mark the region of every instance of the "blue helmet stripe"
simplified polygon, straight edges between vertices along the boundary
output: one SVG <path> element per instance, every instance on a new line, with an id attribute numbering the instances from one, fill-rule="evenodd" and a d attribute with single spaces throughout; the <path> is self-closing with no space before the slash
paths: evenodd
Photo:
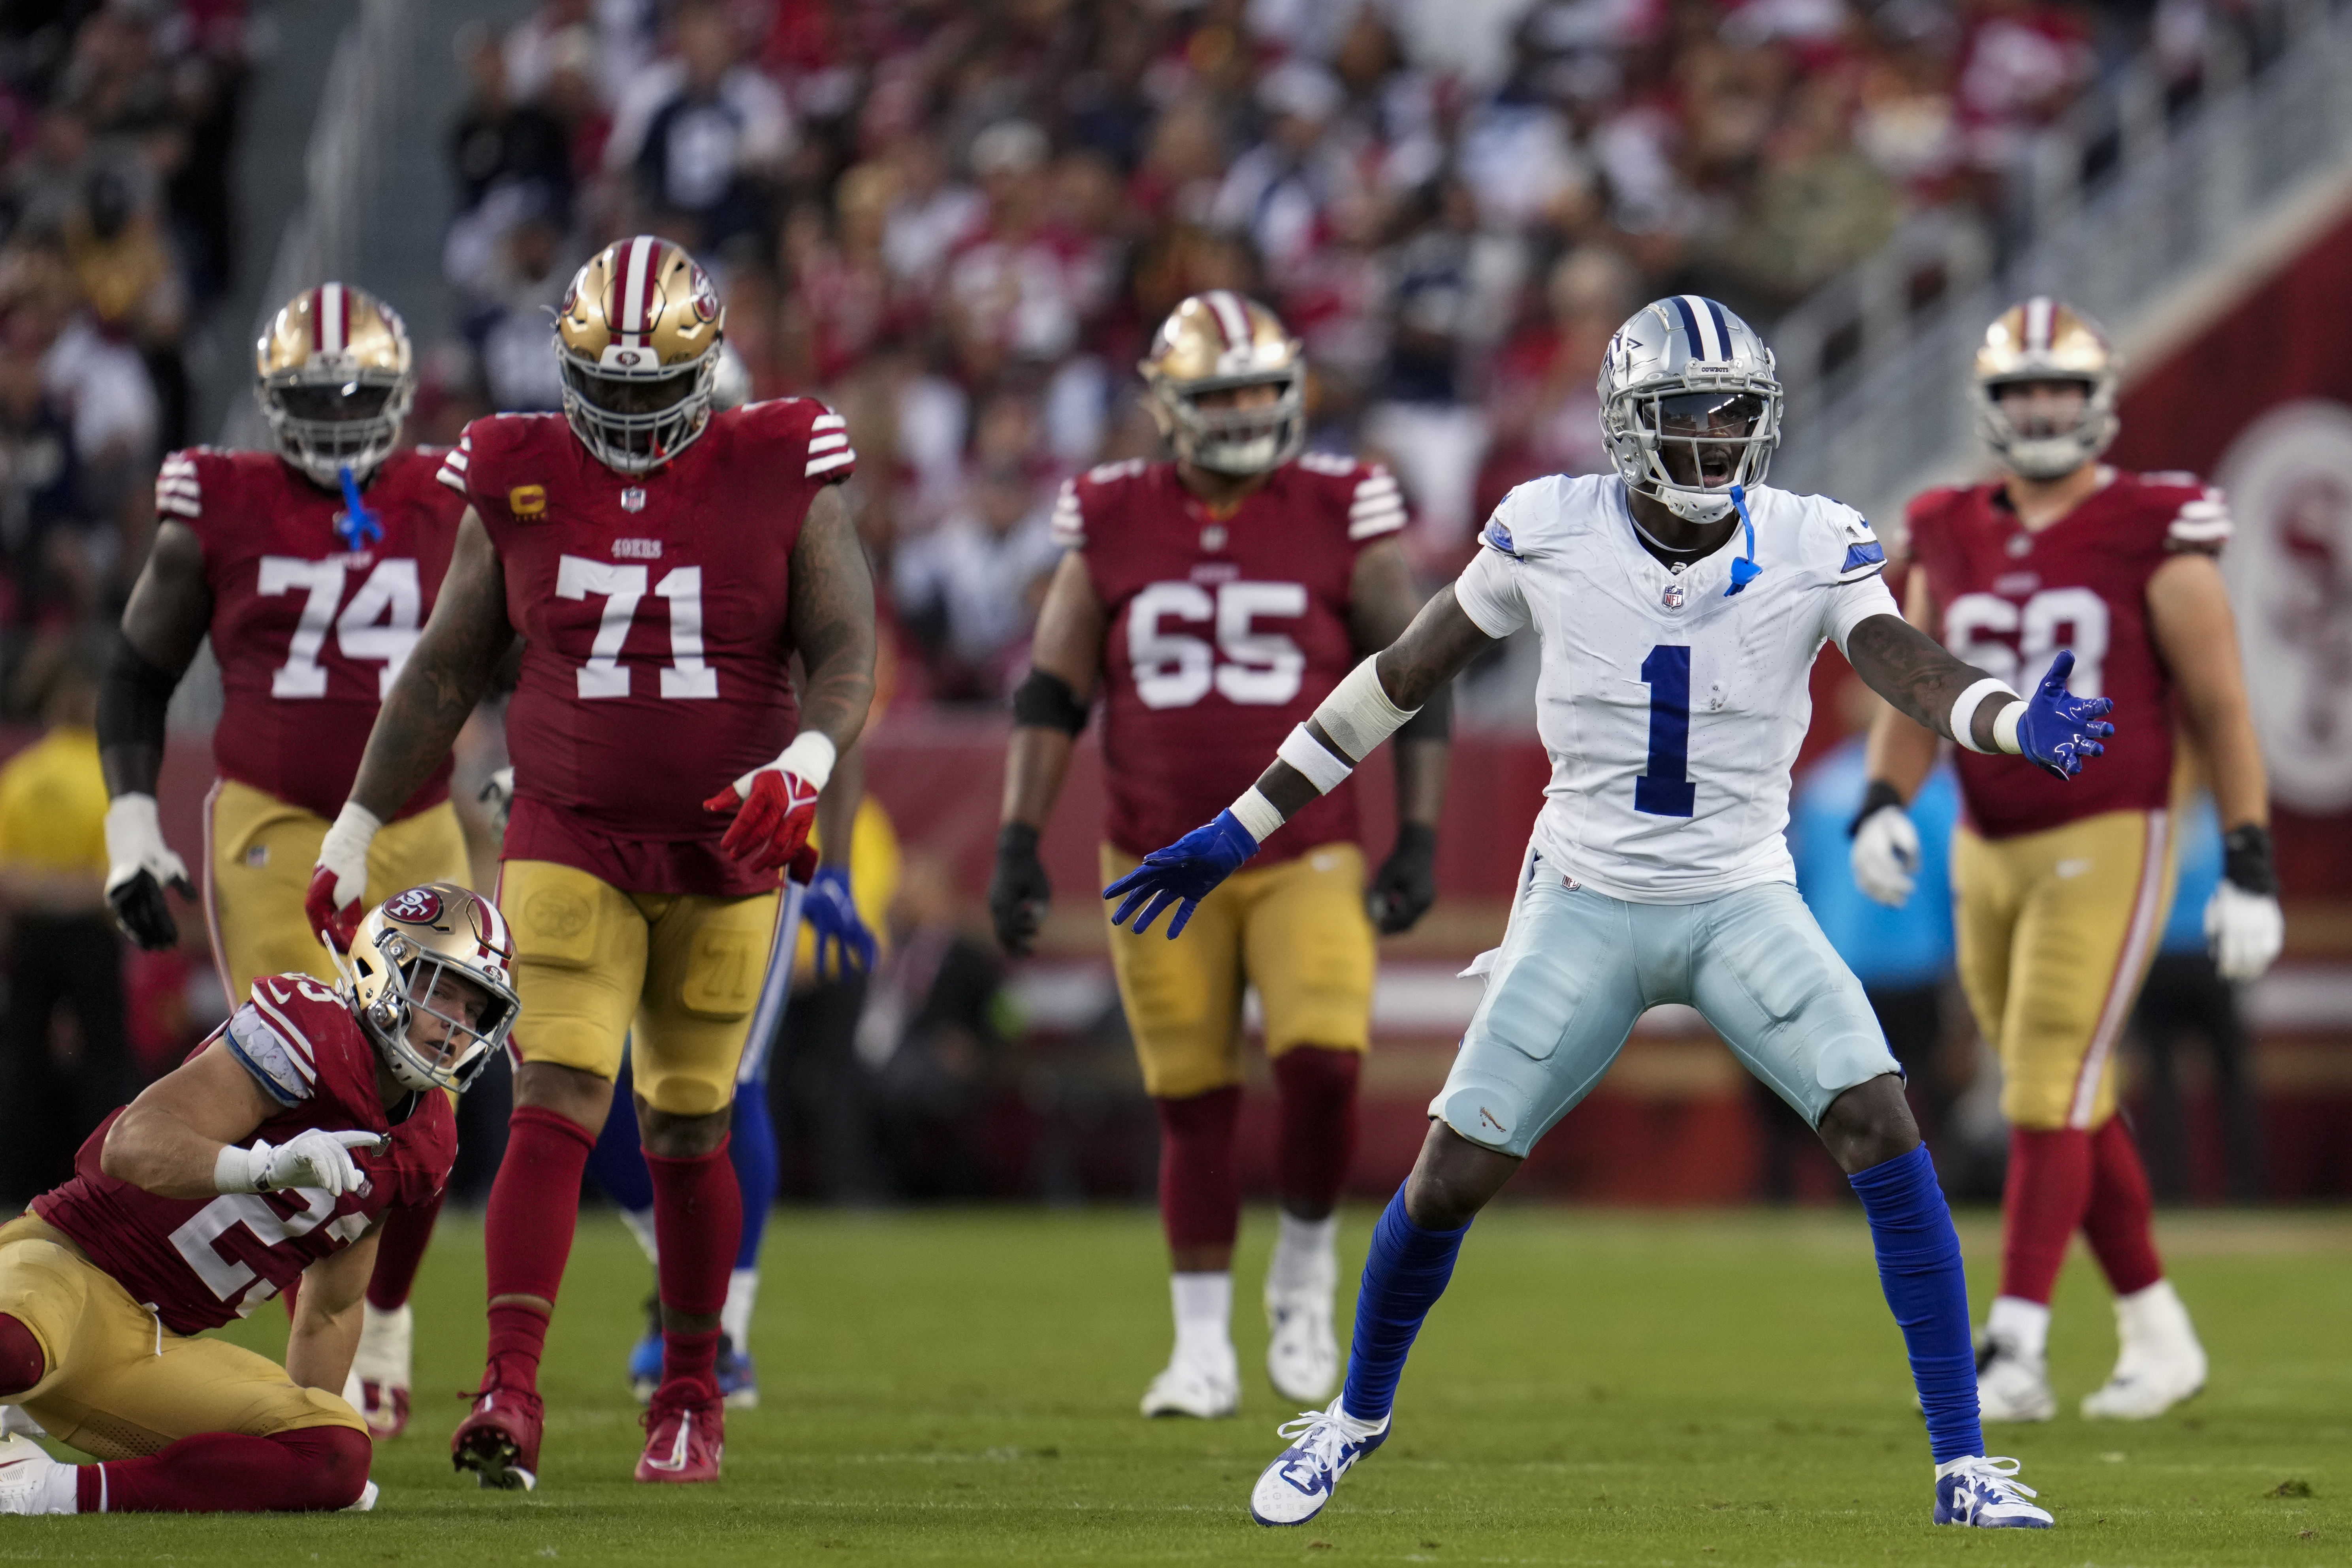
<path id="1" fill-rule="evenodd" d="M 1704 360 L 1713 357 L 1702 337 L 1698 319 L 1690 303 L 1688 296 L 1675 296 L 1673 302 L 1681 318 L 1687 342 L 1696 358 Z"/>
<path id="2" fill-rule="evenodd" d="M 1733 356 L 1733 342 L 1722 307 L 1711 299 L 1704 299 L 1704 302 L 1712 317 L 1715 330 L 1721 347 L 1721 357 L 1728 362 Z"/>

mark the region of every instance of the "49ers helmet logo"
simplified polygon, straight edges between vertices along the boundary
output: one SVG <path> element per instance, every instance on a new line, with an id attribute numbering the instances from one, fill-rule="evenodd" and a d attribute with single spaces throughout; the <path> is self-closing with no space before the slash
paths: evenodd
<path id="1" fill-rule="evenodd" d="M 431 923 L 439 918 L 443 909 L 442 900 L 437 893 L 428 887 L 417 887 L 398 893 L 385 902 L 383 909 L 386 916 L 409 923 Z"/>

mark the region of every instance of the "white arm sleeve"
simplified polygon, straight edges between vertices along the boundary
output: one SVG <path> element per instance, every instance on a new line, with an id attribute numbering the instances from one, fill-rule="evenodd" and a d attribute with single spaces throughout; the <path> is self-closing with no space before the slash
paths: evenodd
<path id="1" fill-rule="evenodd" d="M 1500 640 L 1529 625 L 1530 614 L 1511 561 L 1496 549 L 1482 545 L 1454 584 L 1457 600 L 1472 622 L 1487 636 Z"/>
<path id="2" fill-rule="evenodd" d="M 1844 653 L 1851 632 L 1864 620 L 1882 614 L 1902 618 L 1901 610 L 1880 575 L 1873 574 L 1857 581 L 1829 586 L 1822 631 Z"/>

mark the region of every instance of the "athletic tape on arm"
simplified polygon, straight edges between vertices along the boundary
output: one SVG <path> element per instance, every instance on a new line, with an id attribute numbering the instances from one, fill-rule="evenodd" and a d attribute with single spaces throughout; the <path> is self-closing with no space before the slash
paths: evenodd
<path id="1" fill-rule="evenodd" d="M 1364 658 L 1346 676 L 1317 709 L 1312 718 L 1351 761 L 1359 763 L 1417 711 L 1399 709 L 1388 696 L 1378 679 L 1375 655 Z"/>
<path id="2" fill-rule="evenodd" d="M 2019 700 L 2015 692 L 2003 682 L 1988 676 L 1966 688 L 1953 704 L 1948 724 L 1953 739 L 1965 749 L 1982 753 L 1990 749 L 1976 744 L 1972 734 L 1974 715 L 1986 699 L 1997 694 L 2007 696 L 2013 701 Z"/>

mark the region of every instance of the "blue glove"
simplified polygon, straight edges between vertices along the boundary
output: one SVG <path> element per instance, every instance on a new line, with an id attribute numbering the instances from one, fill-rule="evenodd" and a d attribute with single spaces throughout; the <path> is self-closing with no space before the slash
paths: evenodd
<path id="1" fill-rule="evenodd" d="M 2102 719 L 2114 709 L 2111 699 L 2075 699 L 2066 691 L 2065 682 L 2076 661 L 2073 651 L 2061 651 L 2027 702 L 2018 724 L 2017 736 L 2021 754 L 2063 782 L 2080 773 L 2083 759 L 2104 754 L 2101 740 L 2115 734 L 2115 727 Z"/>
<path id="2" fill-rule="evenodd" d="M 1135 868 L 1104 889 L 1104 899 L 1127 898 L 1113 916 L 1113 924 L 1123 924 L 1139 907 L 1148 904 L 1131 930 L 1142 935 L 1170 903 L 1181 902 L 1167 932 L 1171 941 L 1182 931 L 1201 900 L 1258 850 L 1259 845 L 1228 809 L 1209 824 L 1184 836 L 1176 844 L 1152 852 Z"/>
<path id="3" fill-rule="evenodd" d="M 814 955 L 816 976 L 821 980 L 835 980 L 850 972 L 870 973 L 877 957 L 877 942 L 864 923 L 853 900 L 849 870 L 843 866 L 819 866 L 803 898 L 803 916 L 815 938 Z"/>

